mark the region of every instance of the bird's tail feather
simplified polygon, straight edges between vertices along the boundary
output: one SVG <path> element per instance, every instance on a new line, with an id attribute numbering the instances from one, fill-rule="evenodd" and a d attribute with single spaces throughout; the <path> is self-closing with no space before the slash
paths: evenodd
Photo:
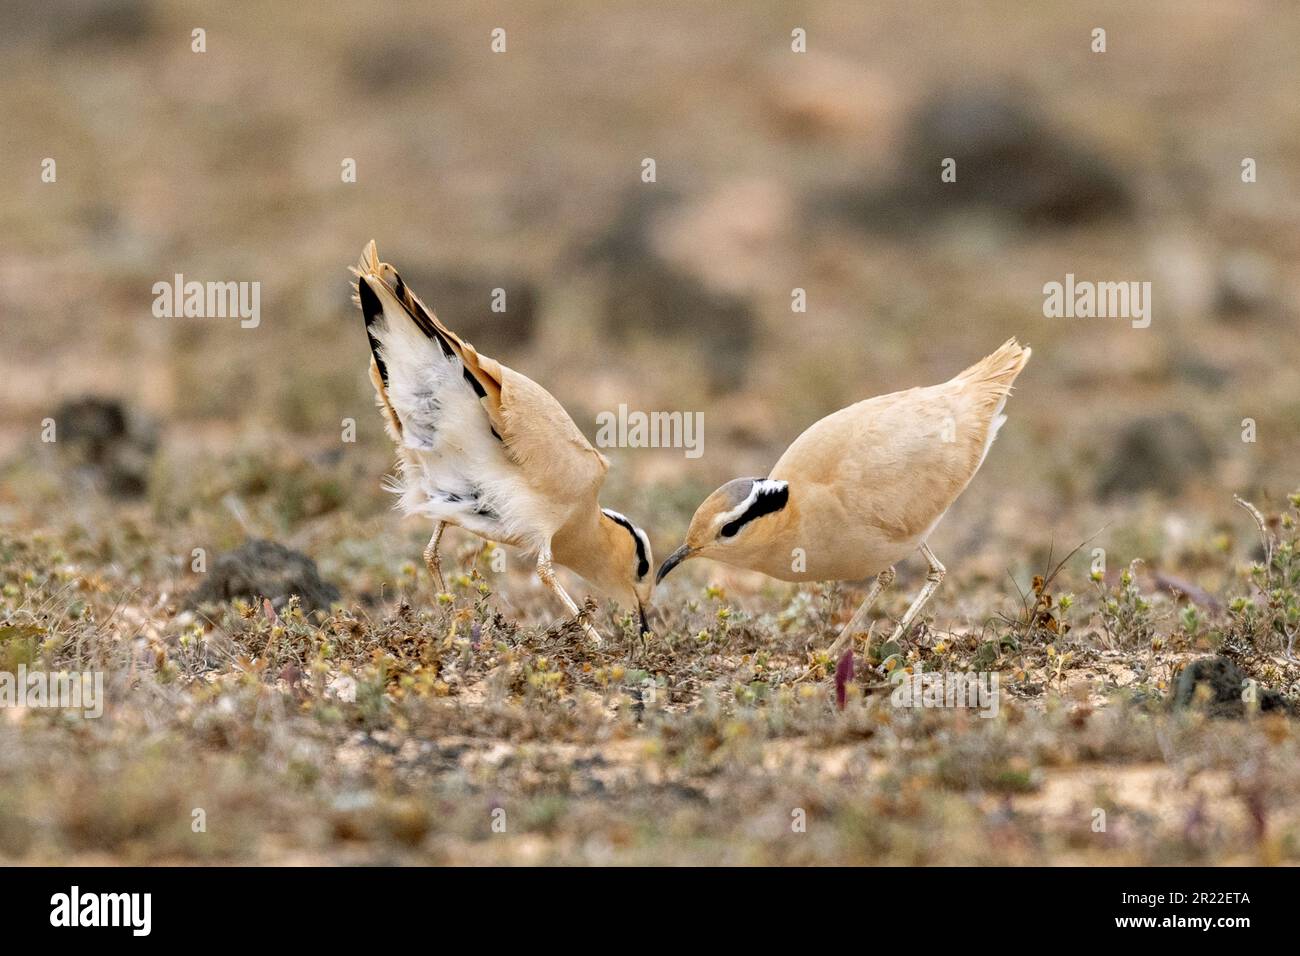
<path id="1" fill-rule="evenodd" d="M 959 374 L 956 378 L 972 386 L 986 386 L 996 390 L 1001 389 L 1003 394 L 1009 389 L 1032 355 L 1032 350 L 1019 344 L 1013 336 L 992 353 Z"/>
<path id="2" fill-rule="evenodd" d="M 1031 356 L 1031 349 L 1020 345 L 1014 336 L 988 356 L 966 369 L 953 379 L 951 384 L 956 385 L 979 419 L 988 422 L 981 454 L 981 462 L 1007 417 L 1002 412 L 1015 380 L 1023 369 Z"/>
<path id="3" fill-rule="evenodd" d="M 495 429 L 501 430 L 501 393 L 503 377 L 501 366 L 494 360 L 477 352 L 474 347 L 450 330 L 412 291 L 392 265 L 379 259 L 373 238 L 363 250 L 357 265 L 350 270 L 359 279 L 354 285 L 354 300 L 361 306 L 369 327 L 376 309 L 382 310 L 382 302 L 368 301 L 378 291 L 371 285 L 363 292 L 361 286 L 378 281 L 401 308 L 417 330 L 438 345 L 445 355 L 458 357 L 464 369 L 466 378 L 482 400 Z M 393 420 L 397 419 L 386 394 L 387 372 L 378 355 L 377 342 L 371 332 L 372 358 L 372 376 L 381 404 Z"/>

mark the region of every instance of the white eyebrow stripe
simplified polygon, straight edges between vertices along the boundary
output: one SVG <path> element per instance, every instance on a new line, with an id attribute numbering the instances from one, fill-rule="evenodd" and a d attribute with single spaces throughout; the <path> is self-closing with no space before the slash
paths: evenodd
<path id="1" fill-rule="evenodd" d="M 749 508 L 755 504 L 761 495 L 776 493 L 788 488 L 788 483 L 782 480 L 765 479 L 756 479 L 748 496 L 742 503 L 723 515 L 717 523 L 724 526 L 740 517 L 747 512 Z"/>

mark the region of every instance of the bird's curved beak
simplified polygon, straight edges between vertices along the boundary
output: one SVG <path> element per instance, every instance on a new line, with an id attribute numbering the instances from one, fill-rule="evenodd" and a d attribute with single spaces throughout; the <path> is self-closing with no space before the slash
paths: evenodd
<path id="1" fill-rule="evenodd" d="M 656 585 L 674 568 L 685 560 L 693 555 L 694 551 L 687 544 L 683 544 L 677 549 L 669 555 L 660 567 L 656 575 Z"/>

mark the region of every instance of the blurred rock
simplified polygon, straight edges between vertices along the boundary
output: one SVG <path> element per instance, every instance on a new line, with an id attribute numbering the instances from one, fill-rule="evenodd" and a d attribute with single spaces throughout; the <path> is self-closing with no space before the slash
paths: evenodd
<path id="1" fill-rule="evenodd" d="M 1176 344 L 1169 359 L 1169 370 L 1172 376 L 1210 391 L 1216 391 L 1224 387 L 1232 377 L 1229 370 L 1206 360 L 1200 353 Z"/>
<path id="2" fill-rule="evenodd" d="M 710 389 L 714 392 L 726 392 L 738 388 L 743 382 L 755 345 L 755 319 L 749 305 L 739 298 L 710 290 L 698 279 L 674 270 L 661 261 L 651 260 L 617 278 L 608 289 L 604 319 L 607 331 L 615 335 L 624 335 L 631 330 L 657 337 L 666 335 L 690 338 L 704 357 Z"/>
<path id="3" fill-rule="evenodd" d="M 276 542 L 263 539 L 250 539 L 236 550 L 219 556 L 215 559 L 202 584 L 187 597 L 185 607 L 192 609 L 206 603 L 224 603 L 240 597 L 252 603 L 266 597 L 277 611 L 284 607 L 292 595 L 298 594 L 303 610 L 328 610 L 332 602 L 339 600 L 339 591 L 333 584 L 322 580 L 315 562 L 309 557 Z"/>
<path id="4" fill-rule="evenodd" d="M 1253 316 L 1273 310 L 1278 306 L 1277 274 L 1272 264 L 1261 255 L 1247 251 L 1238 251 L 1224 258 L 1218 274 L 1214 306 L 1219 317 Z"/>
<path id="5" fill-rule="evenodd" d="M 8 0 L 4 12 L 4 28 L 0 32 L 0 47 L 6 40 L 41 39 L 54 46 L 65 47 L 92 44 L 122 45 L 140 42 L 152 33 L 156 20 L 153 0 Z"/>
<path id="6" fill-rule="evenodd" d="M 358 41 L 349 52 L 347 69 L 359 91 L 368 95 L 388 94 L 405 89 L 428 90 L 430 84 L 446 73 L 450 64 L 450 54 L 445 44 L 437 39 L 421 35 L 384 35 Z"/>
<path id="7" fill-rule="evenodd" d="M 616 267 L 633 266 L 642 258 L 653 253 L 654 242 L 653 233 L 655 225 L 671 210 L 682 205 L 682 197 L 668 188 L 633 188 L 626 193 L 609 225 L 592 241 L 587 244 L 580 257 L 581 264 L 588 266 L 606 265 Z"/>
<path id="8" fill-rule="evenodd" d="M 74 450 L 84 455 L 88 461 L 98 463 L 107 457 L 112 446 L 128 435 L 127 413 L 123 405 L 117 400 L 88 396 L 63 402 L 56 413 L 55 420 L 58 427 L 57 438 L 63 441 L 65 450 Z"/>
<path id="9" fill-rule="evenodd" d="M 1200 658 L 1188 664 L 1180 671 L 1175 681 L 1171 704 L 1174 710 L 1203 707 L 1208 715 L 1214 717 L 1243 717 L 1247 711 L 1243 693 L 1246 677 L 1236 664 L 1225 656 Z M 1275 689 L 1258 687 L 1256 691 L 1260 711 L 1291 713 L 1291 708 L 1283 695 Z M 1198 700 L 1197 687 L 1204 687 L 1203 699 Z"/>
<path id="10" fill-rule="evenodd" d="M 891 228 L 938 219 L 957 212 L 976 211 L 1009 218 L 1024 226 L 1068 226 L 1131 213 L 1132 200 L 1121 173 L 1099 153 L 1073 140 L 1047 122 L 1032 104 L 1012 92 L 998 88 L 945 91 L 933 97 L 917 111 L 904 138 L 901 162 L 895 180 L 882 189 L 839 193 L 845 212 L 872 228 Z M 956 181 L 941 182 L 941 162 L 948 157 L 956 161 Z"/>
<path id="11" fill-rule="evenodd" d="M 55 445 L 69 464 L 85 473 L 94 483 L 113 496 L 123 498 L 140 497 L 146 492 L 152 461 L 157 448 L 156 427 L 115 399 L 87 396 L 64 402 L 55 413 Z"/>
<path id="12" fill-rule="evenodd" d="M 689 339 L 704 358 L 710 388 L 714 393 L 732 391 L 742 384 L 755 346 L 758 321 L 747 297 L 715 286 L 664 253 L 661 234 L 671 219 L 687 213 L 690 206 L 666 191 L 637 189 L 627 198 L 609 229 L 586 249 L 581 259 L 582 264 L 599 272 L 605 284 L 602 324 L 605 332 L 621 341 L 636 336 L 654 339 L 669 337 Z M 675 242 L 685 241 L 678 231 Z"/>
<path id="13" fill-rule="evenodd" d="M 1190 476 L 1207 474 L 1212 464 L 1213 450 L 1199 427 L 1183 412 L 1139 418 L 1124 426 L 1115 437 L 1114 444 L 1100 470 L 1095 493 L 1105 500 L 1152 488 L 1172 495 L 1179 491 Z"/>

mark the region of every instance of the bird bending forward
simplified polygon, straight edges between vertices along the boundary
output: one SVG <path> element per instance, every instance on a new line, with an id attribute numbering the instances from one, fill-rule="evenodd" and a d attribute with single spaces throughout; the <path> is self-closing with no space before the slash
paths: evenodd
<path id="1" fill-rule="evenodd" d="M 930 564 L 927 581 L 898 624 L 892 638 L 900 639 L 942 581 L 946 570 L 926 544 L 929 535 L 978 470 L 1006 417 L 1001 413 L 1013 383 L 1032 353 L 1012 338 L 987 357 L 943 384 L 892 393 L 859 402 L 819 420 L 794 441 L 766 478 L 738 478 L 720 487 L 699 506 L 689 525 L 685 542 L 659 567 L 657 581 L 687 558 L 706 557 L 789 581 L 856 580 L 876 575 L 865 599 L 830 649 L 833 658 L 856 634 L 879 593 L 894 580 L 894 564 L 918 549 Z"/>
<path id="2" fill-rule="evenodd" d="M 393 266 L 379 260 L 373 239 L 366 247 L 356 268 L 357 293 L 371 348 L 370 374 L 388 432 L 398 447 L 398 472 L 391 484 L 405 513 L 427 516 L 437 524 L 423 556 L 431 574 L 444 591 L 438 547 L 448 523 L 488 540 L 516 547 L 536 556 L 536 573 L 597 643 L 601 638 L 553 574 L 553 562 L 568 568 L 624 607 L 637 609 L 642 629 L 653 585 L 648 536 L 621 514 L 599 507 L 598 495 L 608 469 L 608 460 L 593 448 L 556 399 L 529 378 L 480 353 L 445 326 L 405 284 Z"/>

